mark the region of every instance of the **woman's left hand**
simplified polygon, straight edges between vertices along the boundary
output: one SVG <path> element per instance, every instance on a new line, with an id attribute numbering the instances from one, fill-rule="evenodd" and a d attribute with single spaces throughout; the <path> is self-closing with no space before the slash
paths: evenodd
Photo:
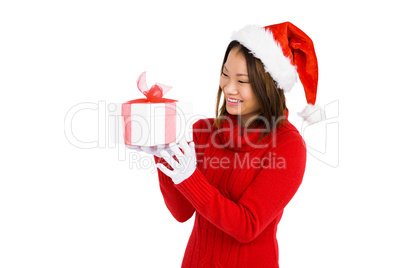
<path id="1" fill-rule="evenodd" d="M 196 155 L 194 142 L 191 142 L 189 145 L 184 139 L 178 143 L 170 143 L 169 146 L 172 153 L 169 154 L 166 150 L 160 152 L 163 158 L 173 169 L 172 171 L 162 164 L 157 164 L 157 166 L 163 173 L 171 178 L 175 184 L 178 184 L 190 177 L 194 172 L 196 168 Z M 177 160 L 172 157 L 176 156 Z M 179 149 L 182 148 L 183 152 Z"/>

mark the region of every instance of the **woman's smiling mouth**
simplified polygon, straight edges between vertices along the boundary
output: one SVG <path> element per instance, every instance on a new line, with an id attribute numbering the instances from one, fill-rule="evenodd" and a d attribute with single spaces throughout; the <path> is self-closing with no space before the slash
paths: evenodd
<path id="1" fill-rule="evenodd" d="M 227 100 L 229 104 L 236 105 L 240 104 L 242 101 L 243 103 L 243 101 L 227 97 Z"/>

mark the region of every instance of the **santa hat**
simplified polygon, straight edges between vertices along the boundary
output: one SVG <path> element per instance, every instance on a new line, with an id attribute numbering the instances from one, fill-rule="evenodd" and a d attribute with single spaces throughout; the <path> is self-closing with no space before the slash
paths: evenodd
<path id="1" fill-rule="evenodd" d="M 263 27 L 252 25 L 247 26 L 240 30 L 233 33 L 232 39 L 237 41 L 251 51 L 254 56 L 262 61 L 266 72 L 268 72 L 280 88 L 286 92 L 290 91 L 297 81 L 298 76 L 303 85 L 308 106 L 299 114 L 306 121 L 310 123 L 321 121 L 321 109 L 315 105 L 317 91 L 318 77 L 318 65 L 313 43 L 311 39 L 302 31 L 290 22 L 277 24 Z"/>

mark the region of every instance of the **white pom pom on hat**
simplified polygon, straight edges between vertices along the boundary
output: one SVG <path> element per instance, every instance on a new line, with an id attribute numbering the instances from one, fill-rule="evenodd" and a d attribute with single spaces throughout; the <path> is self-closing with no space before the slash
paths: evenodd
<path id="1" fill-rule="evenodd" d="M 316 99 L 318 80 L 318 65 L 313 43 L 311 39 L 302 31 L 290 22 L 282 23 L 262 27 L 254 25 L 249 25 L 233 33 L 231 40 L 237 41 L 248 49 L 256 58 L 260 59 L 263 64 L 265 69 L 277 83 L 278 87 L 286 92 L 290 91 L 297 81 L 298 76 L 303 85 L 308 106 L 298 114 L 307 122 L 311 124 L 322 120 L 321 112 L 321 108 L 315 105 Z M 320 109 L 320 113 L 316 112 Z"/>

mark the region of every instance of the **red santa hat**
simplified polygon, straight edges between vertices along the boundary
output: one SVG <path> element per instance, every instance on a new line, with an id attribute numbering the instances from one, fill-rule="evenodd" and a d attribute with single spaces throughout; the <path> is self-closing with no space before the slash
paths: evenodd
<path id="1" fill-rule="evenodd" d="M 240 30 L 233 33 L 232 39 L 237 41 L 250 50 L 253 55 L 262 61 L 266 72 L 268 72 L 280 88 L 286 92 L 290 91 L 297 81 L 298 76 L 303 85 L 308 106 L 299 114 L 306 122 L 313 123 L 321 120 L 321 109 L 315 105 L 317 91 L 318 77 L 318 65 L 313 43 L 311 39 L 302 31 L 290 22 L 283 23 L 262 27 L 253 25 L 247 26 Z"/>

